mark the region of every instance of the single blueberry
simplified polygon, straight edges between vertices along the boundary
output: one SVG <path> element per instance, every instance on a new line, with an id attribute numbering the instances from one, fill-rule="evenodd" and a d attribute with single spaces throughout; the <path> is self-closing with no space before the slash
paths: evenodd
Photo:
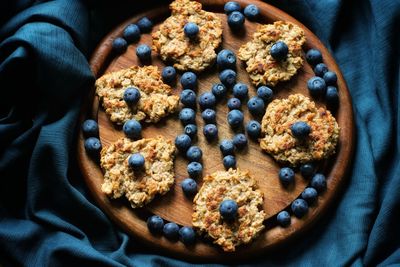
<path id="1" fill-rule="evenodd" d="M 333 86 L 328 86 L 326 90 L 326 92 L 325 99 L 329 107 L 330 106 L 331 108 L 335 108 L 338 106 L 339 102 L 339 96 L 337 88 Z"/>
<path id="2" fill-rule="evenodd" d="M 191 178 L 187 178 L 183 180 L 181 184 L 182 189 L 185 195 L 190 196 L 192 196 L 197 193 L 197 185 L 196 181 Z"/>
<path id="3" fill-rule="evenodd" d="M 328 70 L 327 66 L 324 63 L 321 63 L 317 64 L 314 68 L 314 72 L 316 76 L 323 77 L 323 76 Z"/>
<path id="4" fill-rule="evenodd" d="M 252 120 L 247 123 L 246 128 L 247 133 L 250 138 L 255 139 L 259 138 L 261 133 L 261 126 L 259 122 L 254 120 Z"/>
<path id="5" fill-rule="evenodd" d="M 260 14 L 260 10 L 259 9 L 256 5 L 252 4 L 250 4 L 245 7 L 243 12 L 247 19 L 248 18 L 250 20 L 254 20 L 258 18 Z"/>
<path id="6" fill-rule="evenodd" d="M 140 38 L 140 31 L 139 27 L 135 24 L 130 24 L 125 28 L 123 32 L 123 36 L 126 41 L 130 43 L 135 42 L 137 42 Z"/>
<path id="7" fill-rule="evenodd" d="M 226 49 L 224 49 L 220 51 L 217 56 L 217 65 L 220 70 L 227 69 L 235 69 L 236 63 L 236 57 L 233 51 Z"/>
<path id="8" fill-rule="evenodd" d="M 202 150 L 197 146 L 190 146 L 186 152 L 186 156 L 189 161 L 200 162 L 202 157 Z"/>
<path id="9" fill-rule="evenodd" d="M 189 89 L 185 89 L 181 92 L 180 96 L 180 100 L 183 105 L 189 107 L 196 107 L 196 94 L 193 90 Z"/>
<path id="10" fill-rule="evenodd" d="M 257 96 L 250 98 L 247 104 L 247 106 L 250 112 L 253 116 L 256 116 L 263 115 L 265 111 L 265 105 L 263 99 Z"/>
<path id="11" fill-rule="evenodd" d="M 237 217 L 238 211 L 238 205 L 235 200 L 230 199 L 226 199 L 222 201 L 219 206 L 219 211 L 222 218 L 226 220 L 233 220 Z"/>
<path id="12" fill-rule="evenodd" d="M 172 222 L 168 222 L 170 223 L 166 223 L 163 228 L 163 233 L 166 238 L 173 241 L 177 240 L 179 236 L 179 227 L 176 223 Z"/>
<path id="13" fill-rule="evenodd" d="M 189 38 L 193 38 L 197 36 L 199 32 L 199 28 L 197 24 L 192 22 L 187 22 L 184 27 L 184 31 L 185 35 Z"/>
<path id="14" fill-rule="evenodd" d="M 236 77 L 237 75 L 235 71 L 230 69 L 225 69 L 219 74 L 219 78 L 222 83 L 227 87 L 232 87 L 236 82 Z"/>
<path id="15" fill-rule="evenodd" d="M 301 197 L 305 200 L 306 200 L 308 204 L 311 204 L 315 202 L 317 198 L 318 194 L 317 190 L 316 189 L 311 187 L 307 187 L 301 194 Z"/>
<path id="16" fill-rule="evenodd" d="M 307 86 L 311 94 L 315 96 L 324 95 L 326 90 L 326 84 L 324 80 L 320 77 L 315 76 L 315 77 L 310 78 L 307 83 Z"/>
<path id="17" fill-rule="evenodd" d="M 314 175 L 315 171 L 315 169 L 314 164 L 310 163 L 306 163 L 302 165 L 301 164 L 300 169 L 301 175 L 305 178 L 310 178 Z"/>
<path id="18" fill-rule="evenodd" d="M 153 215 L 147 219 L 147 226 L 149 230 L 152 234 L 161 234 L 163 230 L 164 225 L 164 221 L 161 217 L 157 215 Z"/>
<path id="19" fill-rule="evenodd" d="M 257 90 L 257 96 L 263 99 L 265 103 L 266 104 L 270 102 L 273 96 L 273 90 L 266 86 L 260 86 Z"/>
<path id="20" fill-rule="evenodd" d="M 209 108 L 211 109 L 215 107 L 216 103 L 216 99 L 214 95 L 210 92 L 206 92 L 202 94 L 201 94 L 199 98 L 199 104 L 202 110 Z"/>
<path id="21" fill-rule="evenodd" d="M 151 50 L 150 46 L 149 46 L 145 44 L 140 44 L 142 45 L 138 45 L 136 49 L 136 54 L 140 61 L 142 62 L 146 62 L 150 60 L 151 60 Z"/>
<path id="22" fill-rule="evenodd" d="M 247 97 L 248 93 L 248 86 L 246 84 L 242 83 L 236 83 L 233 87 L 233 94 L 236 98 L 243 99 Z"/>
<path id="23" fill-rule="evenodd" d="M 337 81 L 337 77 L 336 73 L 335 73 L 331 71 L 327 71 L 323 76 L 324 82 L 325 80 L 326 85 L 336 85 Z"/>
<path id="24" fill-rule="evenodd" d="M 133 119 L 125 122 L 123 126 L 123 131 L 126 136 L 131 139 L 136 140 L 141 138 L 141 134 L 142 128 L 141 124 L 137 120 Z"/>
<path id="25" fill-rule="evenodd" d="M 291 205 L 291 209 L 294 215 L 299 218 L 303 217 L 308 211 L 308 206 L 307 202 L 303 199 L 297 199 L 293 201 Z"/>
<path id="26" fill-rule="evenodd" d="M 189 124 L 184 127 L 184 133 L 189 136 L 189 137 L 193 139 L 197 134 L 197 126 L 194 124 Z"/>
<path id="27" fill-rule="evenodd" d="M 248 142 L 246 136 L 244 134 L 240 133 L 238 134 L 236 134 L 233 138 L 233 143 L 236 149 L 240 150 L 246 147 Z"/>
<path id="28" fill-rule="evenodd" d="M 223 164 L 226 170 L 230 169 L 231 168 L 236 168 L 236 158 L 232 155 L 228 155 L 223 158 Z"/>
<path id="29" fill-rule="evenodd" d="M 133 87 L 128 87 L 124 92 L 123 97 L 124 101 L 129 105 L 133 105 L 137 104 L 139 100 L 141 95 L 139 90 L 137 88 Z"/>
<path id="30" fill-rule="evenodd" d="M 303 139 L 307 137 L 310 133 L 311 132 L 311 128 L 309 124 L 305 122 L 301 121 L 297 121 L 290 126 L 291 131 L 294 137 L 298 138 L 299 139 Z"/>
<path id="31" fill-rule="evenodd" d="M 194 244 L 196 240 L 196 236 L 195 232 L 192 227 L 186 226 L 184 226 L 180 228 L 179 233 L 180 239 L 183 244 L 188 245 L 192 245 Z"/>
<path id="32" fill-rule="evenodd" d="M 240 109 L 241 105 L 241 103 L 240 99 L 239 99 L 235 97 L 234 98 L 230 98 L 227 103 L 227 105 L 230 110 L 239 109 Z"/>
<path id="33" fill-rule="evenodd" d="M 209 108 L 205 109 L 202 113 L 202 117 L 205 123 L 209 124 L 210 123 L 215 123 L 216 121 L 216 114 L 215 110 Z"/>
<path id="34" fill-rule="evenodd" d="M 127 48 L 127 42 L 124 38 L 118 37 L 114 39 L 112 43 L 112 48 L 115 53 L 121 54 L 125 52 Z"/>
<path id="35" fill-rule="evenodd" d="M 186 134 L 180 134 L 182 135 L 178 135 L 175 139 L 175 145 L 179 151 L 184 152 L 186 152 L 191 145 L 191 141 L 192 141 L 190 136 Z"/>
<path id="36" fill-rule="evenodd" d="M 327 187 L 326 177 L 322 174 L 320 173 L 316 173 L 312 178 L 310 183 L 311 187 L 315 188 L 319 193 L 325 191 Z"/>
<path id="37" fill-rule="evenodd" d="M 278 61 L 282 61 L 286 59 L 288 54 L 288 48 L 287 44 L 281 41 L 278 41 L 272 45 L 270 49 L 270 53 L 273 58 Z"/>
<path id="38" fill-rule="evenodd" d="M 82 125 L 82 131 L 85 138 L 92 137 L 98 137 L 99 135 L 99 128 L 98 124 L 95 120 L 89 119 L 87 120 L 85 120 Z"/>
<path id="39" fill-rule="evenodd" d="M 227 88 L 222 84 L 220 83 L 216 83 L 218 84 L 213 84 L 212 88 L 212 92 L 216 98 L 216 99 L 220 100 L 221 99 L 225 96 L 227 92 Z"/>
<path id="40" fill-rule="evenodd" d="M 182 88 L 195 89 L 197 85 L 197 77 L 195 73 L 189 71 L 182 74 L 180 81 L 182 86 Z"/>
<path id="41" fill-rule="evenodd" d="M 201 177 L 203 169 L 202 164 L 198 162 L 190 162 L 187 167 L 187 171 L 190 177 L 194 178 L 198 178 Z"/>
<path id="42" fill-rule="evenodd" d="M 284 167 L 280 169 L 279 174 L 279 178 L 282 184 L 286 186 L 294 182 L 295 175 L 294 171 L 290 168 L 288 167 Z"/>
<path id="43" fill-rule="evenodd" d="M 86 139 L 84 143 L 84 146 L 87 153 L 94 156 L 98 156 L 102 148 L 102 147 L 101 143 L 99 139 L 95 137 L 90 137 Z"/>
<path id="44" fill-rule="evenodd" d="M 128 160 L 128 165 L 134 170 L 139 170 L 143 168 L 145 163 L 145 159 L 143 155 L 140 153 L 135 153 L 131 155 Z"/>
<path id="45" fill-rule="evenodd" d="M 314 66 L 323 61 L 321 52 L 319 50 L 315 49 L 311 49 L 307 51 L 306 55 L 306 59 L 308 63 Z"/>
<path id="46" fill-rule="evenodd" d="M 203 129 L 203 133 L 207 140 L 210 141 L 215 139 L 218 135 L 218 129 L 216 125 L 214 124 L 206 124 Z"/>
<path id="47" fill-rule="evenodd" d="M 233 155 L 234 153 L 235 147 L 233 141 L 225 139 L 221 141 L 219 147 L 221 151 L 221 153 L 225 156 L 229 155 Z"/>
<path id="48" fill-rule="evenodd" d="M 163 68 L 162 73 L 162 78 L 164 82 L 168 83 L 172 83 L 176 78 L 176 69 L 172 66 L 167 66 Z"/>
<path id="49" fill-rule="evenodd" d="M 232 128 L 236 128 L 240 127 L 243 123 L 244 118 L 243 114 L 240 110 L 234 109 L 236 110 L 232 110 L 228 113 L 227 118 L 229 124 Z"/>
<path id="50" fill-rule="evenodd" d="M 143 33 L 147 33 L 151 31 L 153 26 L 153 24 L 149 18 L 147 17 L 143 17 L 136 23 L 139 28 L 142 34 Z"/>
<path id="51" fill-rule="evenodd" d="M 234 1 L 231 1 L 227 2 L 224 6 L 224 10 L 226 14 L 228 14 L 234 11 L 240 11 L 241 9 L 240 4 L 237 2 Z"/>
<path id="52" fill-rule="evenodd" d="M 228 25 L 233 29 L 237 29 L 243 27 L 245 19 L 244 15 L 241 12 L 237 11 L 232 11 L 228 16 Z"/>
<path id="53" fill-rule="evenodd" d="M 278 213 L 277 217 L 277 221 L 280 226 L 285 227 L 289 226 L 291 223 L 291 218 L 290 214 L 286 211 L 282 211 Z"/>
<path id="54" fill-rule="evenodd" d="M 196 114 L 194 110 L 190 108 L 184 108 L 180 111 L 179 116 L 179 118 L 183 125 L 191 124 L 195 124 L 195 120 Z"/>

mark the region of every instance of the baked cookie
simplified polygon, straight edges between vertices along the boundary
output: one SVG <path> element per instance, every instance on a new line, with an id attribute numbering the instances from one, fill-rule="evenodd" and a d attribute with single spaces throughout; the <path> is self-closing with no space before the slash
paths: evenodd
<path id="1" fill-rule="evenodd" d="M 132 67 L 103 75 L 95 82 L 96 92 L 103 104 L 105 111 L 113 122 L 118 124 L 122 124 L 130 119 L 135 119 L 139 121 L 154 122 L 158 122 L 160 119 L 177 110 L 179 102 L 179 96 L 173 95 L 171 87 L 163 82 L 161 74 L 156 66 L 143 66 L 145 67 L 132 66 Z M 140 99 L 138 103 L 134 105 L 129 105 L 124 101 L 123 96 L 124 92 L 127 87 L 136 87 L 140 92 Z"/>
<path id="2" fill-rule="evenodd" d="M 300 94 L 294 94 L 285 99 L 276 99 L 269 104 L 262 120 L 261 129 L 263 137 L 259 140 L 261 148 L 273 156 L 278 161 L 294 166 L 304 163 L 314 161 L 321 160 L 335 153 L 335 149 L 338 142 L 339 134 L 339 128 L 335 119 L 327 109 L 316 107 L 315 103 L 305 96 Z M 307 138 L 303 140 L 299 140 L 293 136 L 290 128 L 293 123 L 298 121 L 305 121 L 311 128 L 311 132 Z"/>
<path id="3" fill-rule="evenodd" d="M 239 245 L 248 243 L 258 236 L 260 232 L 264 229 L 263 223 L 265 216 L 263 209 L 263 194 L 258 188 L 254 179 L 250 177 L 249 172 L 230 169 L 227 171 L 219 171 L 205 177 L 204 182 L 198 193 L 195 197 L 193 206 L 194 212 L 192 217 L 193 225 L 200 233 L 204 233 L 214 240 L 214 242 L 222 247 L 224 251 L 235 251 L 235 247 Z M 238 218 L 232 222 L 228 222 L 222 219 L 219 210 L 219 205 L 225 199 L 231 199 L 237 202 L 238 206 Z"/>
<path id="4" fill-rule="evenodd" d="M 128 200 L 133 208 L 141 207 L 149 202 L 158 194 L 162 195 L 169 191 L 174 181 L 174 159 L 175 147 L 172 142 L 160 136 L 156 138 L 150 138 L 133 141 L 127 138 L 121 138 L 101 151 L 101 166 L 104 172 L 104 182 L 101 188 L 103 192 L 112 198 L 119 198 L 124 195 Z M 140 152 L 145 159 L 145 165 L 142 171 L 135 172 L 128 166 L 128 159 L 131 154 Z"/>
<path id="5" fill-rule="evenodd" d="M 172 13 L 160 26 L 159 30 L 152 34 L 153 42 L 153 48 L 160 56 L 163 61 L 172 61 L 176 69 L 184 71 L 189 70 L 200 72 L 212 64 L 216 57 L 215 49 L 219 46 L 222 40 L 222 24 L 220 18 L 213 13 L 202 10 L 202 4 L 195 1 L 185 0 L 176 0 L 169 5 Z M 187 22 L 192 22 L 197 24 L 199 28 L 199 32 L 196 38 L 192 40 L 185 36 L 183 29 Z"/>
<path id="6" fill-rule="evenodd" d="M 238 52 L 238 58 L 246 62 L 246 69 L 254 85 L 265 85 L 274 86 L 281 81 L 286 81 L 296 74 L 298 69 L 303 66 L 302 47 L 306 40 L 303 29 L 292 23 L 283 21 L 277 21 L 272 24 L 263 25 L 259 26 L 257 30 L 253 35 L 253 40 L 241 46 Z M 282 61 L 277 61 L 271 56 L 269 51 L 272 45 L 278 41 L 284 41 L 288 47 L 288 54 L 286 59 Z"/>

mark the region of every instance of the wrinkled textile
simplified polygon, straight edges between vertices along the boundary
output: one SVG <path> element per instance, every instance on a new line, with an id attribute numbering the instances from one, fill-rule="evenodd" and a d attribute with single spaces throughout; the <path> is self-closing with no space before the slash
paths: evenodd
<path id="1" fill-rule="evenodd" d="M 94 80 L 87 60 L 100 38 L 125 17 L 133 14 L 138 1 L 122 1 L 132 8 L 107 8 L 107 1 L 78 1 L 58 0 L 52 1 L 6 0 L 0 2 L 0 187 L 0 265 L 11 266 L 185 266 L 190 263 L 159 255 L 117 228 L 93 202 L 79 172 L 75 154 L 80 106 Z M 293 243 L 284 247 L 281 253 L 267 254 L 245 263 L 263 266 L 366 266 L 400 264 L 400 191 L 399 120 L 400 2 L 391 0 L 349 1 L 342 0 L 332 1 L 305 0 L 301 1 L 275 0 L 268 2 L 292 15 L 312 30 L 332 52 L 346 79 L 354 105 L 357 141 L 349 181 L 331 209 L 309 232 Z"/>

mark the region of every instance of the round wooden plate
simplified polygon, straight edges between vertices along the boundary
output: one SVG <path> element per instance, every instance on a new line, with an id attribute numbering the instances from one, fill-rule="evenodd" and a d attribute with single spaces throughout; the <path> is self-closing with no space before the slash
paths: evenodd
<path id="1" fill-rule="evenodd" d="M 292 216 L 292 224 L 288 228 L 277 227 L 275 217 L 278 212 L 289 207 L 291 202 L 299 196 L 309 182 L 301 177 L 297 171 L 294 186 L 289 189 L 283 188 L 278 179 L 279 165 L 268 155 L 262 152 L 257 142 L 250 141 L 248 149 L 237 154 L 237 166 L 243 170 L 249 170 L 251 174 L 258 182 L 259 186 L 265 197 L 264 206 L 266 217 L 266 228 L 256 240 L 248 245 L 238 247 L 234 253 L 227 253 L 207 240 L 200 239 L 194 246 L 186 247 L 180 242 L 172 242 L 161 236 L 154 236 L 149 233 L 145 222 L 149 214 L 157 214 L 166 220 L 175 222 L 181 225 L 191 225 L 192 201 L 183 195 L 180 183 L 187 175 L 186 169 L 187 161 L 179 154 L 175 161 L 176 182 L 171 190 L 166 195 L 157 197 L 145 208 L 133 210 L 126 200 L 112 200 L 100 191 L 103 180 L 103 175 L 98 163 L 89 158 L 85 152 L 83 135 L 80 134 L 78 145 L 78 156 L 82 173 L 91 192 L 99 205 L 113 221 L 130 234 L 170 256 L 192 260 L 215 261 L 229 261 L 242 259 L 272 248 L 283 242 L 294 238 L 310 226 L 328 208 L 329 204 L 338 192 L 346 177 L 346 171 L 350 163 L 353 149 L 353 116 L 350 96 L 341 72 L 331 55 L 314 34 L 298 21 L 278 9 L 260 1 L 238 0 L 242 7 L 254 2 L 260 8 L 261 18 L 256 22 L 245 21 L 245 31 L 237 33 L 231 31 L 227 24 L 227 17 L 223 12 L 224 0 L 213 1 L 202 1 L 204 10 L 215 12 L 223 21 L 223 42 L 221 47 L 237 52 L 240 46 L 251 39 L 258 24 L 272 23 L 277 20 L 291 21 L 303 28 L 307 39 L 304 49 L 317 48 L 322 52 L 325 64 L 337 74 L 340 99 L 340 106 L 334 114 L 341 128 L 340 137 L 336 155 L 319 165 L 319 171 L 327 176 L 328 190 L 319 197 L 317 202 L 301 220 Z M 106 73 L 135 65 L 141 65 L 135 54 L 136 45 L 145 43 L 151 46 L 151 34 L 143 34 L 139 42 L 130 45 L 124 54 L 115 57 L 110 49 L 114 38 L 121 36 L 124 28 L 144 16 L 148 16 L 155 24 L 153 31 L 157 30 L 161 22 L 171 14 L 167 6 L 163 6 L 135 16 L 121 24 L 106 36 L 95 51 L 90 62 L 93 73 L 97 78 Z M 100 130 L 100 138 L 104 148 L 124 135 L 120 128 L 113 125 L 107 117 L 92 89 L 92 94 L 89 98 L 89 103 L 83 110 L 81 119 L 91 118 L 98 119 Z M 203 151 L 204 175 L 219 170 L 223 170 L 222 159 L 217 142 L 207 143 L 202 133 L 203 122 L 198 111 L 197 122 L 199 129 L 197 144 Z M 294 93 L 300 93 L 309 96 L 306 84 L 308 79 L 314 75 L 311 67 L 307 62 L 289 82 L 278 84 L 274 89 L 274 98 L 283 98 Z M 155 125 L 145 124 L 143 132 L 143 137 L 152 137 L 160 135 L 172 140 L 184 130 L 175 113 Z M 217 105 L 217 123 L 219 131 L 219 140 L 232 137 L 234 133 L 226 123 L 227 110 L 226 99 Z M 199 75 L 198 95 L 211 89 L 212 84 L 220 82 L 215 66 Z M 256 95 L 256 89 L 251 83 L 243 64 L 239 59 L 237 65 L 238 81 L 249 84 L 249 97 Z M 162 69 L 165 65 L 153 52 L 152 63 Z M 244 103 L 242 109 L 245 115 L 245 124 L 252 118 Z M 179 94 L 182 89 L 178 82 L 174 87 L 174 93 Z M 325 104 L 316 100 L 318 107 Z"/>

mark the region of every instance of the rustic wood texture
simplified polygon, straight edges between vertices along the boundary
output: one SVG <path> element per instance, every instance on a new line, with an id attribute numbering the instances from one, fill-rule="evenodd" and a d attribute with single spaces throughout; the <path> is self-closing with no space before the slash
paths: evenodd
<path id="1" fill-rule="evenodd" d="M 337 154 L 319 165 L 319 171 L 327 175 L 328 190 L 319 197 L 317 203 L 311 207 L 307 215 L 301 219 L 292 218 L 292 223 L 287 229 L 276 226 L 275 217 L 278 212 L 287 208 L 293 200 L 297 198 L 310 181 L 304 179 L 296 172 L 295 185 L 287 189 L 283 188 L 278 179 L 279 165 L 268 155 L 262 152 L 257 142 L 251 141 L 245 151 L 237 153 L 237 166 L 243 170 L 250 170 L 252 176 L 256 179 L 265 198 L 264 207 L 267 217 L 265 231 L 250 245 L 239 247 L 235 253 L 225 253 L 209 241 L 199 240 L 194 246 L 187 248 L 181 242 L 172 243 L 163 237 L 151 235 L 147 230 L 146 221 L 147 216 L 152 213 L 159 215 L 165 219 L 183 225 L 191 225 L 192 201 L 183 195 L 180 183 L 187 175 L 186 169 L 187 161 L 179 154 L 175 161 L 176 182 L 170 192 L 161 197 L 157 197 L 145 208 L 133 210 L 125 200 L 110 200 L 101 191 L 103 176 L 99 165 L 87 156 L 83 147 L 83 137 L 81 133 L 78 142 L 78 157 L 83 175 L 88 186 L 96 201 L 112 220 L 129 233 L 170 256 L 197 261 L 229 261 L 246 258 L 272 248 L 294 238 L 307 229 L 327 209 L 346 179 L 346 171 L 351 161 L 354 141 L 352 108 L 350 96 L 342 75 L 333 58 L 315 35 L 299 22 L 283 12 L 263 2 L 246 0 L 239 1 L 243 8 L 250 3 L 255 3 L 261 10 L 262 18 L 256 22 L 245 21 L 245 31 L 237 33 L 232 32 L 227 24 L 227 18 L 223 11 L 224 1 L 201 1 L 205 10 L 216 12 L 222 20 L 224 29 L 222 47 L 237 52 L 240 46 L 252 38 L 252 34 L 259 23 L 270 23 L 277 20 L 284 20 L 296 23 L 305 30 L 307 41 L 304 47 L 304 51 L 310 48 L 317 48 L 322 52 L 325 64 L 338 75 L 338 86 L 340 98 L 340 106 L 335 115 L 341 129 Z M 114 38 L 121 35 L 125 26 L 145 15 L 154 21 L 156 25 L 152 31 L 156 31 L 160 23 L 170 14 L 166 5 L 135 16 L 120 25 L 104 38 L 92 56 L 91 65 L 94 74 L 97 78 L 105 73 L 140 64 L 135 53 L 136 46 L 143 43 L 151 45 L 151 34 L 143 34 L 138 43 L 130 45 L 124 54 L 116 56 L 111 53 L 111 43 Z M 82 121 L 88 117 L 97 118 L 100 126 L 100 135 L 103 147 L 123 136 L 121 128 L 112 124 L 93 93 L 88 98 L 88 104 L 82 111 Z M 195 143 L 203 149 L 203 158 L 204 174 L 224 169 L 217 141 L 210 143 L 206 141 L 202 133 L 204 123 L 201 118 L 201 112 L 197 112 L 197 124 L 199 128 L 198 139 Z M 314 75 L 311 66 L 307 62 L 289 82 L 278 84 L 274 90 L 274 98 L 283 98 L 298 92 L 309 96 L 306 84 L 308 79 Z M 151 137 L 161 135 L 172 140 L 184 130 L 176 113 L 155 125 L 144 124 L 143 137 Z M 227 110 L 227 98 L 217 105 L 217 124 L 219 132 L 219 140 L 230 138 L 234 135 L 226 120 Z M 211 89 L 212 84 L 220 81 L 215 66 L 199 75 L 198 95 Z M 256 95 L 256 88 L 252 85 L 242 62 L 237 60 L 238 81 L 249 84 L 249 97 Z M 153 52 L 152 63 L 162 69 L 165 65 Z M 242 106 L 245 116 L 245 123 L 252 119 L 245 102 Z M 179 94 L 182 89 L 178 81 L 174 87 L 174 93 Z M 324 106 L 323 102 L 316 101 L 319 106 Z"/>

